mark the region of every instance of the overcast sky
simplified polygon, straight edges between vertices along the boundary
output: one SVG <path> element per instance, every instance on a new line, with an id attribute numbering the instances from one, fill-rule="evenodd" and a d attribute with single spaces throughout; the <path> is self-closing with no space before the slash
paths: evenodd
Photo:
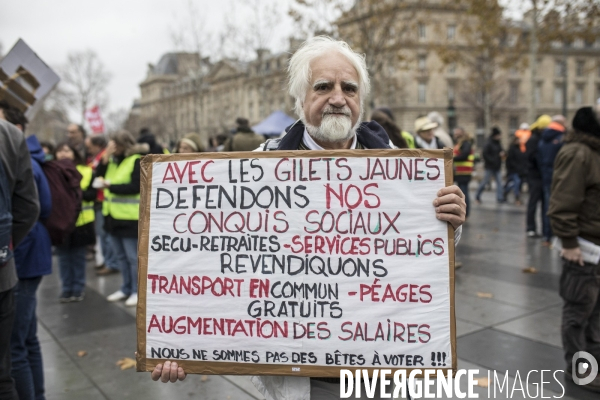
<path id="1" fill-rule="evenodd" d="M 34 0 L 2 0 L 0 10 L 0 41 L 5 55 L 20 37 L 50 66 L 57 66 L 64 63 L 69 52 L 90 49 L 95 50 L 113 77 L 108 89 L 110 110 L 130 107 L 134 98 L 139 97 L 139 84 L 145 77 L 148 63 L 157 63 L 161 55 L 174 49 L 170 32 L 177 23 L 184 20 L 189 0 L 60 0 L 56 1 Z M 217 32 L 223 23 L 223 15 L 234 8 L 236 13 L 243 13 L 244 0 L 192 0 L 198 9 L 205 14 L 204 20 L 209 31 Z M 287 0 L 261 0 L 277 2 L 283 16 L 287 11 Z M 285 29 L 281 29 L 274 35 L 283 38 Z M 241 21 L 245 16 L 238 15 Z"/>

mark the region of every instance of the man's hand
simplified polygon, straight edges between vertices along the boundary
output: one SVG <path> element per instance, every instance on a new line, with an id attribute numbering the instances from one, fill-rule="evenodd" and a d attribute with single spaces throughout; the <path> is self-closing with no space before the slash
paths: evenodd
<path id="1" fill-rule="evenodd" d="M 464 223 L 466 216 L 466 207 L 465 196 L 458 186 L 454 185 L 440 189 L 437 194 L 438 196 L 433 202 L 436 213 L 436 217 L 440 220 L 448 222 L 456 229 Z"/>
<path id="2" fill-rule="evenodd" d="M 561 257 L 567 260 L 572 262 L 577 263 L 581 266 L 584 266 L 584 262 L 580 247 L 574 247 L 576 248 L 567 249 L 563 249 L 561 252 Z"/>
<path id="3" fill-rule="evenodd" d="M 163 364 L 157 364 L 151 374 L 152 380 L 157 381 L 160 379 L 163 383 L 171 382 L 173 383 L 179 380 L 182 381 L 187 377 L 182 367 L 178 367 L 178 364 L 175 362 L 167 361 Z"/>

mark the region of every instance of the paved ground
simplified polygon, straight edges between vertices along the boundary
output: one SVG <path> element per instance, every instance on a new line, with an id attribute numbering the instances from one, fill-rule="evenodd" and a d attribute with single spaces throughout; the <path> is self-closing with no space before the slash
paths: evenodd
<path id="1" fill-rule="evenodd" d="M 525 208 L 507 204 L 496 205 L 491 192 L 485 192 L 483 205 L 475 206 L 466 225 L 456 256 L 465 265 L 456 273 L 456 304 L 459 368 L 478 368 L 482 377 L 492 370 L 501 376 L 508 372 L 510 389 L 516 388 L 511 398 L 524 398 L 519 383 L 523 382 L 531 397 L 541 397 L 534 384 L 540 382 L 539 374 L 531 374 L 528 387 L 525 381 L 529 370 L 563 370 L 560 330 L 561 300 L 557 294 L 560 265 L 557 253 L 540 245 L 540 239 L 525 239 Z M 261 399 L 247 377 L 215 376 L 191 376 L 180 384 L 164 384 L 152 382 L 147 373 L 137 373 L 132 369 L 121 371 L 115 363 L 121 358 L 134 356 L 136 342 L 134 309 L 106 302 L 104 297 L 119 288 L 120 278 L 117 274 L 97 279 L 90 264 L 88 271 L 88 284 L 86 299 L 81 303 L 59 304 L 58 268 L 52 276 L 44 278 L 40 288 L 38 311 L 45 369 L 48 400 L 145 399 Z M 565 399 L 598 399 L 597 395 L 564 382 L 562 373 L 557 373 L 566 391 Z M 544 378 L 544 397 L 561 395 L 563 389 L 547 372 Z M 537 274 L 524 273 L 523 268 L 536 267 Z M 479 388 L 480 398 L 488 398 L 487 389 Z M 510 398 L 505 392 L 496 394 L 495 398 Z M 477 293 L 491 293 L 491 298 L 480 297 Z M 84 357 L 77 356 L 80 351 L 88 352 Z"/>

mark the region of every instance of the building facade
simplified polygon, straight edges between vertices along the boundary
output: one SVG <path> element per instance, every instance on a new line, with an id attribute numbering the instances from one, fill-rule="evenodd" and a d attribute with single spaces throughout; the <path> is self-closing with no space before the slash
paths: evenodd
<path id="1" fill-rule="evenodd" d="M 189 132 L 198 132 L 206 143 L 210 137 L 231 130 L 237 117 L 246 117 L 254 125 L 276 110 L 281 110 L 292 116 L 294 103 L 286 89 L 286 69 L 289 58 L 299 43 L 292 41 L 288 52 L 273 54 L 260 49 L 252 62 L 241 62 L 227 59 L 212 63 L 194 53 L 169 53 L 164 55 L 156 66 L 150 64 L 146 78 L 140 85 L 141 97 L 136 104 L 136 120 L 139 125 L 148 126 L 166 144 L 173 144 L 177 138 Z M 410 15 L 410 25 L 400 18 L 397 25 L 407 25 L 388 28 L 392 33 L 408 27 L 409 31 L 402 34 L 410 40 L 390 47 L 391 56 L 375 73 L 371 70 L 373 93 L 367 104 L 366 119 L 372 107 L 386 106 L 392 109 L 399 127 L 413 133 L 415 118 L 436 110 L 446 119 L 450 112 L 455 113 L 458 124 L 477 137 L 477 143 L 482 144 L 487 134 L 484 129 L 482 109 L 478 104 L 478 91 L 469 75 L 474 71 L 459 62 L 444 63 L 436 46 L 463 46 L 459 18 L 447 10 L 434 7 L 422 9 Z M 539 54 L 535 76 L 535 89 L 531 90 L 530 70 L 521 62 L 494 71 L 494 86 L 489 95 L 492 103 L 489 126 L 498 126 L 502 130 L 505 143 L 522 122 L 528 122 L 527 113 L 531 96 L 535 96 L 536 114 L 561 114 L 565 98 L 567 106 L 567 119 L 570 120 L 578 108 L 595 103 L 600 96 L 600 39 L 591 43 L 576 41 L 566 48 L 559 43 Z M 349 19 L 338 23 L 340 38 L 352 44 L 357 28 L 358 20 Z M 401 53 L 402 57 L 397 57 L 394 52 Z M 529 59 L 525 52 L 521 57 Z"/>
<path id="2" fill-rule="evenodd" d="M 172 145 L 178 138 L 189 132 L 198 132 L 206 144 L 209 138 L 228 131 L 235 127 L 235 118 L 244 117 L 250 120 L 251 124 L 256 124 L 276 110 L 281 110 L 292 116 L 293 102 L 286 90 L 286 70 L 289 53 L 271 54 L 268 50 L 257 51 L 257 59 L 246 63 L 227 59 L 212 63 L 192 53 L 169 53 L 164 55 L 156 66 L 149 65 L 146 79 L 140 84 L 141 96 L 135 107 L 137 127 L 147 126 L 166 144 Z"/>

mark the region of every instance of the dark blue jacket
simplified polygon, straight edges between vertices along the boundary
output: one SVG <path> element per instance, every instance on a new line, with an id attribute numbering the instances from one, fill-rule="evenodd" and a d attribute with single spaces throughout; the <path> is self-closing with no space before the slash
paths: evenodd
<path id="1" fill-rule="evenodd" d="M 36 137 L 32 135 L 26 139 L 28 148 L 30 152 L 35 182 L 37 187 L 40 206 L 40 215 L 38 220 L 33 228 L 26 237 L 17 247 L 14 252 L 15 259 L 18 277 L 21 279 L 38 277 L 52 273 L 52 262 L 51 241 L 47 230 L 40 220 L 47 219 L 52 209 L 50 189 L 46 178 L 42 170 L 41 165 L 45 160 L 45 155 Z"/>
<path id="2" fill-rule="evenodd" d="M 560 124 L 552 122 L 543 132 L 538 144 L 537 158 L 537 162 L 542 178 L 542 184 L 550 186 L 552 182 L 553 169 L 554 161 L 559 151 L 563 144 L 563 139 L 565 130 Z"/>

